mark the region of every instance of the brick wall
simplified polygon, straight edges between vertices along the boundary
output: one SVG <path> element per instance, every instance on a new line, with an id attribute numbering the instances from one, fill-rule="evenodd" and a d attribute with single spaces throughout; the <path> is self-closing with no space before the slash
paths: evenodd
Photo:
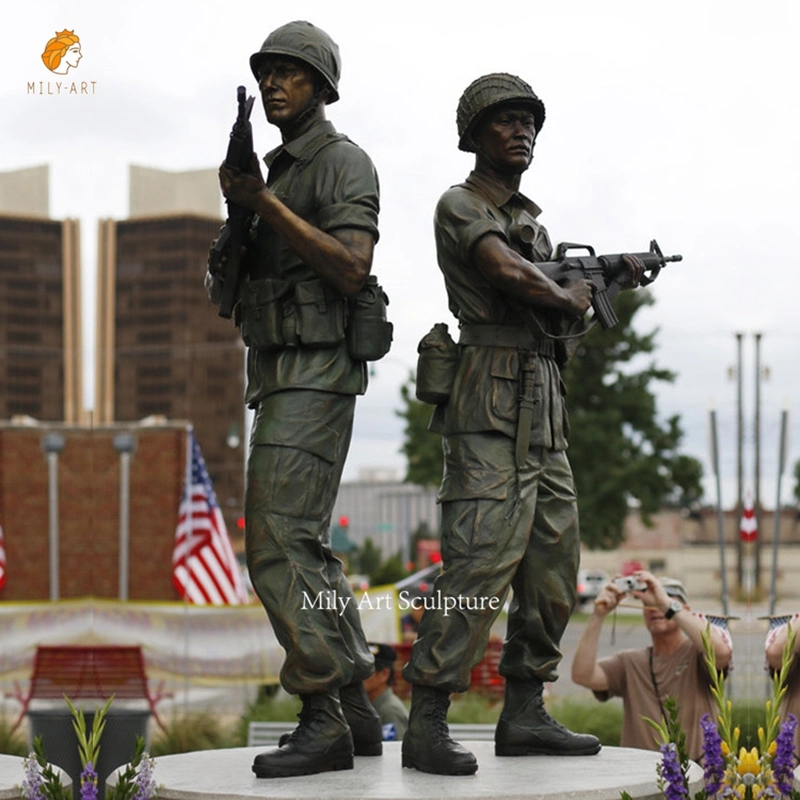
<path id="1" fill-rule="evenodd" d="M 44 434 L 55 431 L 64 437 L 65 445 L 58 458 L 59 580 L 62 599 L 91 596 L 117 599 L 119 590 L 120 460 L 113 438 L 121 432 L 132 433 L 136 442 L 130 465 L 130 511 L 129 600 L 179 600 L 171 581 L 171 561 L 178 510 L 185 473 L 186 433 L 184 426 L 144 427 L 122 426 L 100 429 L 37 426 L 0 428 L 0 522 L 3 526 L 8 566 L 7 583 L 0 600 L 9 601 L 45 600 L 50 598 L 49 559 L 49 498 L 48 461 L 42 445 Z"/>

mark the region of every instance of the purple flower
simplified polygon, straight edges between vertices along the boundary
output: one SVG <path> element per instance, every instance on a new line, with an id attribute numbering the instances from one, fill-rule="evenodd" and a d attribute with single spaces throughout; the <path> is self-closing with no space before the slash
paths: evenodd
<path id="1" fill-rule="evenodd" d="M 81 774 L 80 779 L 81 786 L 80 795 L 80 800 L 97 800 L 98 796 L 97 780 L 98 778 L 96 771 L 94 769 L 92 762 L 87 762 Z"/>
<path id="2" fill-rule="evenodd" d="M 22 797 L 26 800 L 45 800 L 43 789 L 43 781 L 41 772 L 41 768 L 34 753 L 31 753 L 23 762 L 25 773 L 25 777 L 22 784 Z"/>
<path id="3" fill-rule="evenodd" d="M 716 726 L 707 712 L 700 720 L 703 736 L 703 746 L 704 782 L 707 794 L 714 796 L 720 791 L 725 773 L 725 765 L 721 747 L 722 741 Z"/>
<path id="4" fill-rule="evenodd" d="M 663 790 L 666 800 L 683 800 L 689 796 L 678 756 L 676 745 L 671 742 L 660 745 L 660 751 L 662 755 L 661 776 L 665 784 Z"/>
<path id="5" fill-rule="evenodd" d="M 138 769 L 134 785 L 136 789 L 132 800 L 151 800 L 155 797 L 156 785 L 153 775 L 153 759 L 146 753 L 144 753 Z"/>
<path id="6" fill-rule="evenodd" d="M 782 725 L 776 739 L 776 750 L 773 760 L 773 774 L 775 782 L 782 795 L 791 796 L 793 788 L 793 774 L 795 766 L 794 741 L 794 736 L 798 721 L 796 717 L 790 714 L 787 719 Z"/>

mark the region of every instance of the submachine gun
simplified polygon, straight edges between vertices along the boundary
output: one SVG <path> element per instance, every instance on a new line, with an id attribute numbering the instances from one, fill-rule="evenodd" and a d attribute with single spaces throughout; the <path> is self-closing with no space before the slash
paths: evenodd
<path id="1" fill-rule="evenodd" d="M 553 280 L 560 283 L 566 280 L 590 280 L 594 285 L 592 304 L 595 318 L 604 329 L 609 329 L 618 323 L 618 318 L 612 306 L 612 301 L 627 281 L 629 273 L 622 254 L 604 255 L 596 256 L 593 247 L 587 245 L 572 243 L 562 243 L 557 246 L 554 261 L 536 262 L 535 266 Z M 643 262 L 646 273 L 641 280 L 641 285 L 646 286 L 655 280 L 663 267 L 670 262 L 678 262 L 682 260 L 682 255 L 664 256 L 655 239 L 652 239 L 648 252 L 629 254 L 637 257 Z M 589 256 L 569 255 L 572 250 L 588 250 Z"/>
<path id="2" fill-rule="evenodd" d="M 210 263 L 220 266 L 224 278 L 218 312 L 220 317 L 231 318 L 237 296 L 242 273 L 242 254 L 247 234 L 253 215 L 251 211 L 226 200 L 228 211 L 228 217 L 220 235 L 212 246 Z M 246 97 L 246 88 L 240 85 L 237 89 L 238 113 L 230 135 L 225 164 L 234 171 L 246 173 L 250 171 L 253 153 L 252 127 L 250 117 L 255 97 Z"/>

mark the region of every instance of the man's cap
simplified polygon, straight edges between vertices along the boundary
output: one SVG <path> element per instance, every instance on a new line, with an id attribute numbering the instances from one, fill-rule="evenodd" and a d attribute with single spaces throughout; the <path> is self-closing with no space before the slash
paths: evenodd
<path id="1" fill-rule="evenodd" d="M 680 580 L 668 577 L 661 577 L 660 582 L 668 595 L 677 598 L 684 604 L 688 604 L 688 594 L 684 584 Z"/>
<path id="2" fill-rule="evenodd" d="M 339 100 L 338 85 L 341 72 L 341 61 L 338 46 L 326 32 L 306 21 L 295 21 L 282 26 L 269 34 L 259 51 L 250 57 L 251 69 L 257 81 L 259 64 L 268 56 L 286 56 L 298 59 L 309 65 L 320 73 L 331 90 L 326 103 L 330 104 Z"/>
<path id="3" fill-rule="evenodd" d="M 376 671 L 389 667 L 393 668 L 397 658 L 397 653 L 391 646 L 381 643 L 369 643 L 369 648 L 373 655 L 375 660 L 375 667 Z"/>

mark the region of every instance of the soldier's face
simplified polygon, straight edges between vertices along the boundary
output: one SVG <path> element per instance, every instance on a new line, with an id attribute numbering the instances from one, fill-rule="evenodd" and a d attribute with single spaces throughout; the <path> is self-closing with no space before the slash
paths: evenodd
<path id="1" fill-rule="evenodd" d="M 489 110 L 479 124 L 476 133 L 476 142 L 478 146 L 478 155 L 484 157 L 496 169 L 504 174 L 519 174 L 525 171 L 530 164 L 536 135 L 534 116 L 529 107 L 523 104 L 509 103 Z"/>
<path id="2" fill-rule="evenodd" d="M 301 61 L 286 57 L 271 57 L 263 60 L 258 68 L 259 84 L 264 109 L 269 123 L 282 127 L 291 123 L 310 106 L 314 99 L 315 88 L 313 71 Z"/>

